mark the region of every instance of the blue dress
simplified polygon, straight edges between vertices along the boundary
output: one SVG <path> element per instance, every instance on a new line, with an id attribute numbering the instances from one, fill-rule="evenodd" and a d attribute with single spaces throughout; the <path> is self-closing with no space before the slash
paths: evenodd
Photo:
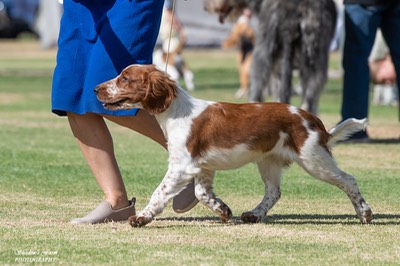
<path id="1" fill-rule="evenodd" d="M 64 13 L 62 18 L 58 45 L 57 64 L 54 72 L 52 88 L 52 112 L 58 115 L 65 116 L 67 112 L 79 114 L 94 113 L 112 115 L 133 115 L 137 114 L 137 109 L 113 111 L 104 109 L 101 102 L 99 102 L 93 90 L 96 85 L 115 77 L 127 66 L 131 64 L 150 64 L 152 60 L 152 52 L 157 39 L 164 1 L 160 0 L 64 0 Z"/>

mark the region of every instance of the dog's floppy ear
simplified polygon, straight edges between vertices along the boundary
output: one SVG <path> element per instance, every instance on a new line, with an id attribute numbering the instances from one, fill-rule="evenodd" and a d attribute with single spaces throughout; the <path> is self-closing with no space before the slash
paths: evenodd
<path id="1" fill-rule="evenodd" d="M 177 90 L 175 81 L 171 80 L 168 75 L 168 74 L 159 70 L 153 65 L 149 67 L 149 71 L 145 77 L 146 95 L 142 102 L 143 108 L 152 114 L 158 114 L 164 112 L 170 105 L 177 95 Z"/>

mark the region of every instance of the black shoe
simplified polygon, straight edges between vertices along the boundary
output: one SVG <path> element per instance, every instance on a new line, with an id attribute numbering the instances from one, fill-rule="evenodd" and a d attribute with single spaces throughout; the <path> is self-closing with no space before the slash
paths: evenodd
<path id="1" fill-rule="evenodd" d="M 371 140 L 368 135 L 366 130 L 364 131 L 360 131 L 356 133 L 355 133 L 350 137 L 346 140 L 345 140 L 340 143 L 349 144 L 366 143 L 370 143 L 371 141 Z"/>

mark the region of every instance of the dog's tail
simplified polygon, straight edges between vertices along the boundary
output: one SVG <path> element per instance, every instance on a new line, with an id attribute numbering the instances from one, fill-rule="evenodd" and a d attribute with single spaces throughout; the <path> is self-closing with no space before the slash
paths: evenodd
<path id="1" fill-rule="evenodd" d="M 367 118 L 361 119 L 362 120 L 351 118 L 348 119 L 342 122 L 335 127 L 329 130 L 330 138 L 327 144 L 331 148 L 336 142 L 341 141 L 345 140 L 353 134 L 360 131 L 365 130 L 365 129 L 367 125 Z"/>

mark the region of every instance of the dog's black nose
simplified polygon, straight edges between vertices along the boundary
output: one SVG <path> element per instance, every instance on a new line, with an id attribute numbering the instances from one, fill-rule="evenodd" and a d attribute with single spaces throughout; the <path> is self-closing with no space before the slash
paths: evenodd
<path id="1" fill-rule="evenodd" d="M 94 89 L 94 92 L 97 94 L 100 90 L 100 86 L 96 86 Z"/>

